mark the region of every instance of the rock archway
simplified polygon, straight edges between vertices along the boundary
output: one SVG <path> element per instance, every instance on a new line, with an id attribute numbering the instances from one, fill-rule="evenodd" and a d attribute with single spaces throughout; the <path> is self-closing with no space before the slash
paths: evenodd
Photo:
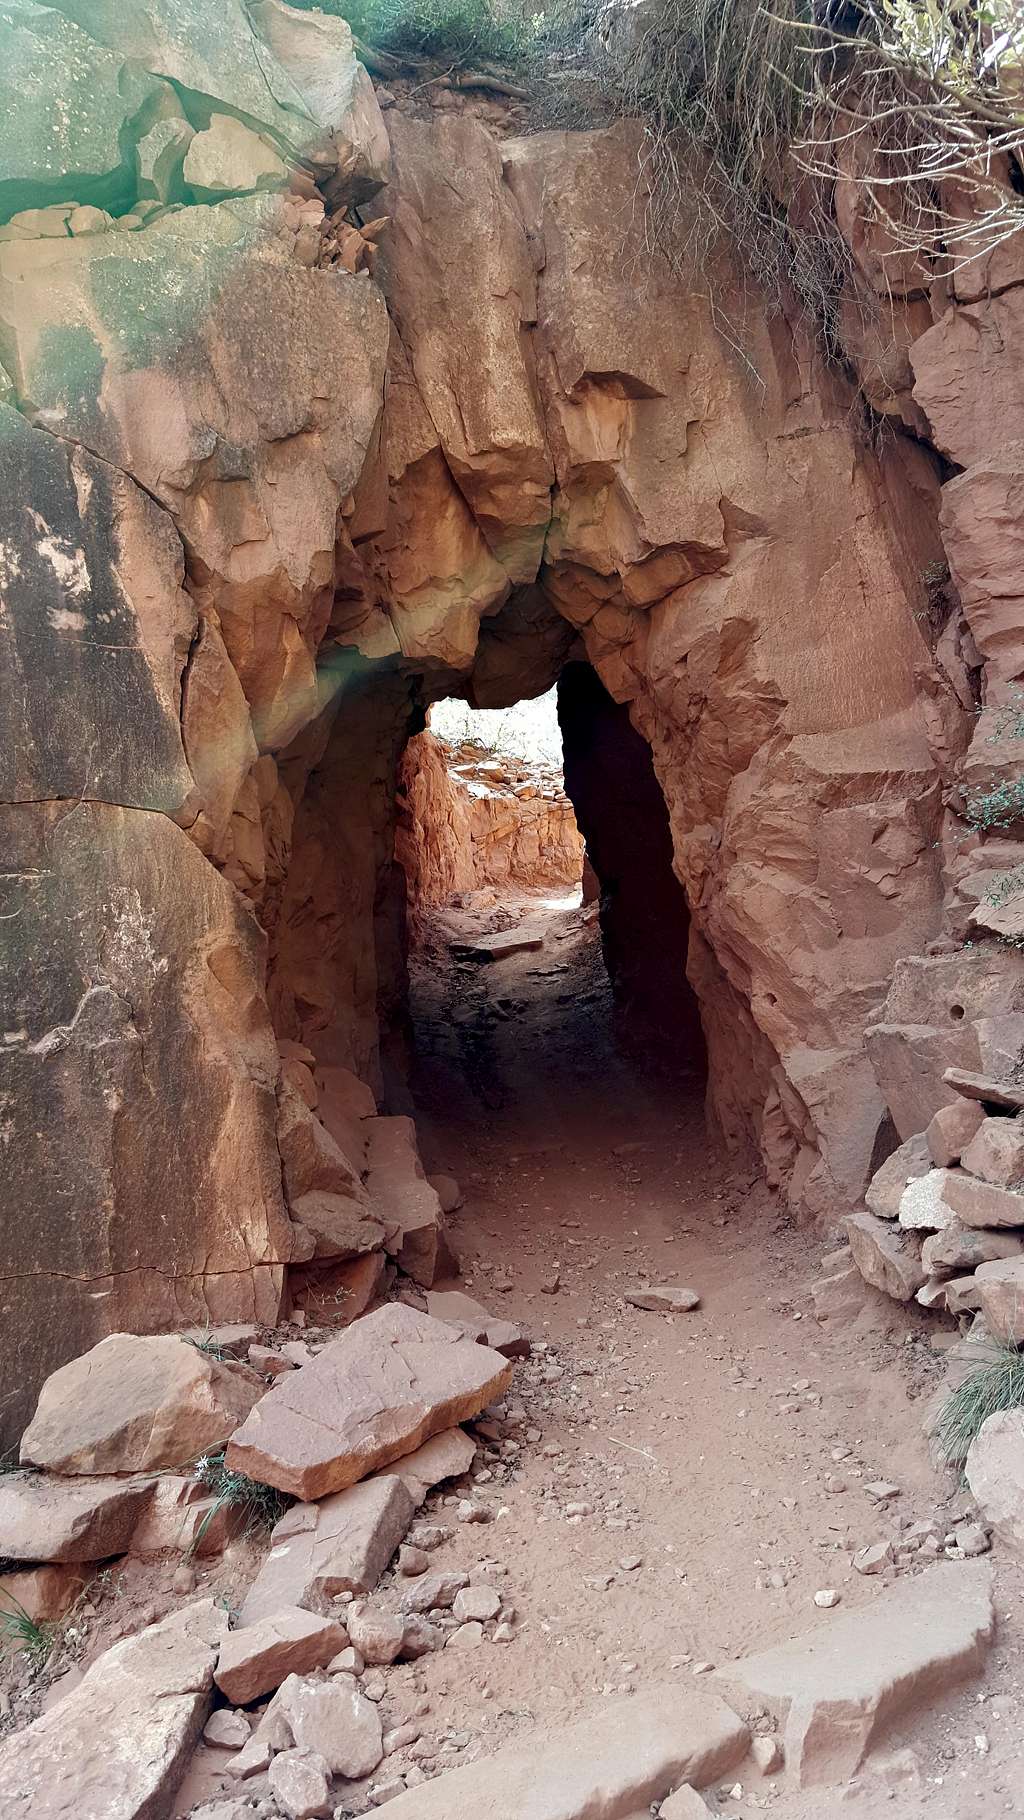
<path id="1" fill-rule="evenodd" d="M 397 763 L 430 702 L 453 692 L 486 706 L 546 687 L 569 660 L 585 660 L 651 753 L 688 918 L 688 974 L 707 1043 L 711 1113 L 728 1142 L 755 1147 L 797 1210 L 828 1217 L 853 1206 L 890 1135 L 886 1094 L 932 1099 L 942 1071 L 908 1029 L 932 1029 L 935 974 L 909 965 L 940 932 L 945 860 L 962 926 L 970 861 L 943 851 L 943 796 L 974 730 L 979 651 L 932 580 L 944 562 L 939 513 L 981 644 L 1014 669 L 977 596 L 971 500 L 999 509 L 1010 465 L 982 464 L 977 372 L 968 370 L 954 411 L 942 380 L 972 296 L 913 343 L 918 378 L 881 393 L 868 351 L 856 354 L 857 380 L 826 365 L 809 331 L 744 301 L 732 270 L 684 276 L 646 244 L 634 128 L 499 138 L 472 112 L 384 118 L 343 22 L 264 0 L 238 17 L 237 66 L 194 58 L 186 85 L 169 41 L 113 50 L 108 27 L 53 19 L 69 70 L 90 56 L 112 108 L 119 56 L 153 88 L 142 110 L 114 121 L 110 170 L 87 196 L 53 171 L 24 171 L 0 245 L 6 579 L 5 908 L 4 1134 L 14 1218 L 5 1223 L 5 1335 L 24 1366 L 3 1410 L 12 1431 L 45 1371 L 113 1327 L 159 1327 L 276 1309 L 307 1239 L 290 1216 L 276 1109 L 305 1049 L 385 1104 L 401 1071 L 404 1034 L 402 884 L 393 859 Z M 225 135 L 274 145 L 278 176 L 263 157 L 210 187 Z M 864 1040 L 900 964 L 899 1000 L 868 1058 Z M 285 103 L 258 112 L 269 58 Z M 977 464 L 940 494 L 951 461 Z M 992 1003 L 1012 991 L 999 964 Z"/>

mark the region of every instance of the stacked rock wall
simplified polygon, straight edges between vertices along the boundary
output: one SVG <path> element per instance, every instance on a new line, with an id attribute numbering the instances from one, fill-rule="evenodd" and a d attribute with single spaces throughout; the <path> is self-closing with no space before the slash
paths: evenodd
<path id="1" fill-rule="evenodd" d="M 0 406 L 4 876 L 4 1332 L 21 1366 L 5 1412 L 12 1423 L 44 1371 L 114 1326 L 154 1327 L 265 1310 L 308 1238 L 289 1216 L 274 1129 L 279 1037 L 382 1088 L 388 1032 L 402 1016 L 402 891 L 392 847 L 399 752 L 430 700 L 455 691 L 484 706 L 549 687 L 569 655 L 585 656 L 651 747 L 690 917 L 689 970 L 708 1040 L 711 1112 L 730 1139 L 752 1138 L 796 1206 L 827 1216 L 854 1206 L 896 1127 L 920 1129 L 944 1098 L 943 1067 L 1010 1065 L 1021 1049 L 1019 959 L 1012 817 L 1020 752 L 1014 690 L 1024 670 L 1019 552 L 1022 256 L 1016 240 L 948 285 L 882 272 L 852 189 L 842 202 L 866 285 L 887 286 L 887 326 L 849 335 L 858 384 L 824 363 L 808 330 L 745 304 L 729 265 L 685 279 L 645 243 L 635 128 L 495 140 L 462 96 L 423 120 L 392 109 L 389 134 L 344 22 L 268 0 L 137 0 L 123 16 L 82 0 L 10 15 L 3 78 L 8 124 L 0 167 Z"/>

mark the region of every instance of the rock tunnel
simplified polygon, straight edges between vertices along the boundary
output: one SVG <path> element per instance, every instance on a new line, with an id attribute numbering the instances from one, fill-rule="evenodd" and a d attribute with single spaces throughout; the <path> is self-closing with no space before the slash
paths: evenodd
<path id="1" fill-rule="evenodd" d="M 898 1705 L 981 1669 L 993 1634 L 990 1539 L 1021 1549 L 1020 1478 L 975 1505 L 937 1479 L 926 1453 L 964 1357 L 1024 1346 L 1024 602 L 1022 131 L 928 200 L 968 259 L 904 251 L 845 135 L 825 204 L 834 259 L 824 320 L 794 282 L 769 286 L 740 234 L 702 242 L 687 186 L 669 238 L 655 192 L 650 123 L 494 72 L 398 65 L 331 11 L 279 0 L 46 0 L 0 7 L 0 1530 L 0 1642 L 19 1658 L 0 1696 L 0 1807 L 173 1819 L 463 1813 L 447 1773 L 497 1820 L 607 1814 L 733 1810 L 805 1817 L 804 1788 L 851 1784 Z M 1020 1652 L 1020 1612 L 1001 1590 L 997 1675 L 922 1745 L 930 1767 L 886 1759 L 857 1814 L 902 1791 L 925 1820 L 952 1787 L 1009 1812 L 1021 1767 L 992 1691 Z M 554 746 L 535 774 L 441 723 L 546 703 Z M 586 31 L 606 56 L 660 10 L 611 4 Z M 771 200 L 799 246 L 807 171 Z M 873 30 L 916 9 L 825 9 Z"/>
<path id="2" fill-rule="evenodd" d="M 977 512 L 997 514 L 1012 470 L 988 461 L 988 371 L 962 351 L 979 299 L 900 296 L 898 348 L 855 334 L 838 364 L 796 314 L 760 307 L 723 249 L 713 287 L 645 240 L 637 128 L 627 121 L 593 131 L 516 131 L 516 110 L 457 95 L 448 111 L 378 97 L 337 20 L 262 0 L 256 13 L 290 101 L 261 110 L 248 73 L 146 66 L 147 103 L 118 129 L 129 163 L 66 205 L 58 176 L 16 188 L 0 244 L 5 488 L 4 757 L 5 1158 L 13 1216 L 4 1223 L 4 1339 L 25 1363 L 2 1408 L 13 1435 L 47 1369 L 113 1329 L 279 1314 L 310 1235 L 294 1217 L 279 1135 L 283 1086 L 318 1120 L 306 1069 L 352 1074 L 380 1113 L 409 1106 L 408 903 L 401 865 L 403 755 L 442 698 L 488 708 L 560 688 L 567 784 L 601 884 L 603 950 L 617 993 L 646 1008 L 679 1060 L 706 1074 L 706 1117 L 716 1142 L 755 1159 L 798 1217 L 828 1224 L 857 1206 L 873 1167 L 944 1098 L 941 1063 L 978 1060 L 978 1020 L 1016 1012 L 1018 956 L 988 939 L 962 948 L 988 862 L 962 816 L 962 788 L 1004 762 L 991 737 L 1017 656 L 979 578 Z M 246 131 L 270 152 L 251 181 L 215 175 Z M 62 33 L 110 60 L 113 25 L 58 13 Z M 862 284 L 880 284 L 877 250 L 862 223 L 853 239 Z M 317 86 L 323 56 L 349 72 L 345 95 Z M 1008 279 L 989 306 L 1000 319 L 1022 294 Z M 950 1039 L 947 1000 L 970 1010 Z"/>

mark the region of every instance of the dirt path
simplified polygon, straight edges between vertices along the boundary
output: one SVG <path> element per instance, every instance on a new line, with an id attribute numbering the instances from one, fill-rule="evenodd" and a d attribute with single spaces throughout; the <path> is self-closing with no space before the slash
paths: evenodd
<path id="1" fill-rule="evenodd" d="M 439 913 L 413 966 L 418 1056 L 412 1084 L 427 1167 L 456 1174 L 466 1197 L 456 1225 L 466 1287 L 496 1312 L 521 1320 L 536 1344 L 514 1390 L 512 1445 L 477 1474 L 497 1521 L 463 1528 L 445 1552 L 465 1567 L 493 1561 L 519 1614 L 512 1642 L 423 1659 L 418 1680 L 436 1717 L 459 1714 L 452 1758 L 497 1743 L 529 1720 L 561 1719 L 605 1693 L 696 1670 L 829 1621 L 813 1604 L 816 1590 L 836 1589 L 845 1608 L 874 1599 L 882 1583 L 852 1571 L 852 1551 L 929 1516 L 948 1529 L 960 1499 L 931 1469 L 921 1434 L 922 1401 L 942 1368 L 929 1323 L 879 1300 L 850 1328 L 816 1323 L 806 1289 L 830 1244 L 793 1227 L 765 1188 L 716 1152 L 705 1133 L 699 1080 L 659 1077 L 616 1047 L 612 1008 L 592 915 L 533 899 L 491 910 Z M 953 1816 L 1024 1811 L 1018 1748 L 1020 1579 L 1001 1566 L 1007 1616 L 987 1680 L 912 1727 L 913 1758 L 843 1800 L 850 1814 Z M 544 935 L 543 949 L 487 964 L 454 960 L 451 946 L 512 922 Z M 822 1800 L 782 1795 L 752 1779 L 720 1800 L 723 1815 L 823 1816 Z M 691 1286 L 702 1296 L 699 1312 L 671 1317 L 626 1307 L 622 1290 L 643 1281 Z M 896 1482 L 901 1495 L 880 1507 L 864 1488 L 878 1478 Z"/>

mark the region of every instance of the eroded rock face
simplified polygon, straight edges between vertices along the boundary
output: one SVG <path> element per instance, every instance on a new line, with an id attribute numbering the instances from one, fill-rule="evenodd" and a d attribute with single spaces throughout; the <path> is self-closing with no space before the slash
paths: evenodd
<path id="1" fill-rule="evenodd" d="M 407 879 L 412 917 L 458 893 L 490 887 L 570 888 L 579 884 L 583 865 L 583 843 L 570 802 L 562 790 L 542 789 L 533 783 L 515 785 L 512 765 L 486 759 L 480 764 L 458 763 L 459 754 L 426 730 L 407 742 L 399 779 L 399 825 L 395 848 Z"/>
<path id="2" fill-rule="evenodd" d="M 10 1037 L 0 1056 L 3 1169 L 11 1207 L 33 1210 L 30 1218 L 5 1220 L 0 1244 L 4 1338 L 20 1365 L 8 1382 L 5 1417 L 20 1430 L 46 1374 L 63 1358 L 83 1354 L 109 1330 L 151 1332 L 224 1320 L 275 1320 L 292 1239 L 281 1196 L 280 1162 L 273 1135 L 278 1058 L 264 998 L 264 941 L 239 897 L 167 817 L 83 800 L 0 809 L 6 864 L 1 996 Z"/>
<path id="3" fill-rule="evenodd" d="M 3 787 L 12 983 L 1 1091 L 14 1197 L 33 1214 L 7 1231 L 5 1322 L 28 1399 L 48 1369 L 113 1328 L 275 1315 L 286 1263 L 339 1242 L 286 1219 L 274 1127 L 279 1069 L 266 1015 L 322 1067 L 354 1071 L 380 1096 L 402 1054 L 404 887 L 394 860 L 394 797 L 401 749 L 428 701 L 456 686 L 482 705 L 511 700 L 583 654 L 650 747 L 689 923 L 687 968 L 708 1043 L 711 1115 L 730 1142 L 755 1144 L 794 1205 L 829 1218 L 856 1205 L 886 1151 L 956 1101 L 948 1066 L 1009 1078 L 1024 1041 L 1020 954 L 991 940 L 1018 927 L 992 883 L 1020 851 L 1011 839 L 963 842 L 951 802 L 1013 781 L 1021 742 L 1001 725 L 1024 652 L 1018 619 L 1019 265 L 1006 253 L 997 280 L 929 302 L 921 273 L 906 274 L 891 343 L 855 350 L 864 395 L 894 426 L 878 450 L 853 430 L 860 400 L 818 357 L 811 336 L 742 305 L 729 266 L 689 283 L 643 243 L 634 128 L 496 142 L 470 117 L 417 121 L 391 111 L 392 145 L 344 21 L 265 0 L 202 11 L 189 0 L 140 0 L 124 17 L 82 0 L 71 17 L 44 6 L 18 18 L 8 70 L 10 125 L 0 167 L 0 463 L 4 468 Z M 324 265 L 323 212 L 370 201 L 390 220 L 375 281 Z M 841 186 L 840 220 L 869 283 L 878 259 L 850 182 Z M 950 940 L 982 932 L 970 953 L 921 956 L 939 929 L 944 890 Z M 926 441 L 965 470 L 944 488 Z M 930 581 L 948 560 L 961 608 Z M 718 328 L 724 311 L 743 321 L 741 348 Z"/>

